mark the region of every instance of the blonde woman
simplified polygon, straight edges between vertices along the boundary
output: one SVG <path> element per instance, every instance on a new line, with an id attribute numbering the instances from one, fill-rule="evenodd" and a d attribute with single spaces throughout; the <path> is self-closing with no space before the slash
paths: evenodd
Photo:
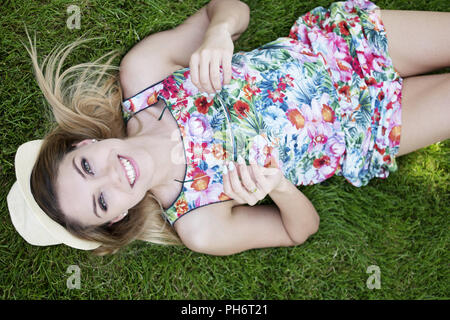
<path id="1" fill-rule="evenodd" d="M 56 118 L 57 126 L 43 141 L 33 141 L 20 146 L 16 156 L 16 182 L 7 197 L 12 220 L 19 233 L 31 244 L 44 245 L 63 243 L 79 249 L 94 249 L 97 254 L 112 253 L 136 239 L 166 244 L 182 243 L 194 251 L 217 255 L 228 255 L 254 248 L 300 245 L 318 230 L 320 218 L 313 205 L 296 186 L 318 183 L 334 175 L 340 175 L 357 187 L 364 186 L 373 178 L 385 178 L 397 169 L 395 158 L 449 137 L 450 76 L 446 74 L 419 76 L 424 73 L 450 65 L 450 47 L 446 30 L 450 29 L 450 13 L 381 10 L 369 1 L 334 2 L 329 8 L 318 7 L 300 17 L 287 35 L 252 51 L 234 53 L 233 42 L 246 30 L 249 19 L 249 6 L 237 0 L 213 0 L 175 29 L 150 35 L 134 46 L 122 59 L 119 70 L 111 65 L 112 55 L 105 64 L 101 60 L 72 67 L 62 72 L 63 61 L 78 42 L 52 54 L 40 66 L 34 44 L 29 49 L 38 83 Z M 267 195 L 273 200 L 274 205 L 255 205 Z"/>

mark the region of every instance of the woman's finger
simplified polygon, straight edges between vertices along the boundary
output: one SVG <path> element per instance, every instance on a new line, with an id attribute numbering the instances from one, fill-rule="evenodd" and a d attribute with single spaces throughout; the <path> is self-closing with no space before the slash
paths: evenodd
<path id="1" fill-rule="evenodd" d="M 203 91 L 209 93 L 214 93 L 214 91 L 211 85 L 210 80 L 210 58 L 209 54 L 204 51 L 203 51 L 200 57 L 200 65 L 199 74 L 201 87 L 205 90 Z"/>
<path id="2" fill-rule="evenodd" d="M 223 75 L 223 85 L 229 84 L 231 80 L 232 70 L 231 64 L 232 56 L 231 54 L 224 54 L 222 61 Z"/>
<path id="3" fill-rule="evenodd" d="M 252 177 L 250 172 L 252 167 L 248 167 L 245 163 L 241 157 L 243 163 L 239 163 L 238 168 L 242 183 L 245 188 L 252 197 L 254 199 L 257 201 L 264 199 L 267 194 L 268 193 L 264 193 L 263 188 L 259 187 L 259 183 L 253 178 Z M 239 160 L 240 155 L 237 159 Z"/>
<path id="4" fill-rule="evenodd" d="M 212 59 L 210 65 L 210 77 L 211 81 L 214 91 L 222 90 L 221 89 L 220 69 L 220 58 L 218 57 L 212 57 Z"/>
<path id="5" fill-rule="evenodd" d="M 203 87 L 202 89 L 199 80 L 199 55 L 196 53 L 195 53 L 191 55 L 189 66 L 190 70 L 190 74 L 192 83 L 200 90 L 198 91 L 203 91 Z"/>
<path id="6" fill-rule="evenodd" d="M 245 200 L 242 199 L 233 191 L 230 180 L 230 176 L 228 171 L 226 168 L 226 163 L 224 167 L 223 178 L 223 185 L 224 193 L 236 201 L 241 204 L 245 203 Z"/>
<path id="7" fill-rule="evenodd" d="M 235 164 L 232 162 L 229 163 L 228 170 L 229 172 L 231 185 L 234 192 L 236 194 L 247 203 L 251 205 L 254 205 L 257 201 L 257 200 L 254 195 L 246 190 L 243 186 L 240 180 L 238 175 L 238 171 Z"/>
<path id="8" fill-rule="evenodd" d="M 242 178 L 242 183 L 247 190 L 252 193 L 254 193 L 257 188 L 257 187 L 254 181 L 251 177 L 246 164 L 242 157 L 239 154 L 238 159 L 238 165 L 240 177 Z"/>
<path id="9" fill-rule="evenodd" d="M 263 173 L 263 171 L 261 167 L 255 162 L 251 160 L 250 163 L 251 168 L 256 180 L 257 181 L 259 186 L 265 194 L 268 194 L 270 190 L 267 190 L 267 180 Z"/>

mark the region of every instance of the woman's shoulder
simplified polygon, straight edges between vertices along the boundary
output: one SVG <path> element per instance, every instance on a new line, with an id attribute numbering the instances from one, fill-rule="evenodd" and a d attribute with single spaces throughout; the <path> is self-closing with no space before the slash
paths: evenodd
<path id="1" fill-rule="evenodd" d="M 132 97 L 150 87 L 159 83 L 177 70 L 183 68 L 181 66 L 170 63 L 164 59 L 152 58 L 145 59 L 139 53 L 125 56 L 120 65 L 120 81 L 123 94 L 124 97 Z"/>
<path id="2" fill-rule="evenodd" d="M 208 230 L 208 225 L 220 223 L 220 219 L 226 219 L 231 214 L 232 208 L 238 204 L 236 200 L 232 200 L 219 202 L 210 204 L 196 208 L 190 211 L 177 219 L 174 224 L 174 228 L 184 243 L 188 239 Z"/>

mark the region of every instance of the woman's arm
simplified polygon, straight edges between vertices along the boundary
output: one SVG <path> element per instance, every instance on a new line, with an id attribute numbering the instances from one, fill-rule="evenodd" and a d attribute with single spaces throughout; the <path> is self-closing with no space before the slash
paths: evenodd
<path id="1" fill-rule="evenodd" d="M 302 244 L 311 235 L 317 232 L 320 221 L 320 217 L 309 199 L 294 185 L 283 176 L 282 181 L 278 187 L 269 193 L 270 198 L 276 203 L 280 211 L 283 224 L 290 238 L 297 244 Z"/>
<path id="2" fill-rule="evenodd" d="M 220 77 L 220 66 L 223 66 L 223 84 L 228 84 L 231 79 L 231 60 L 234 49 L 233 40 L 238 39 L 240 35 L 246 30 L 249 20 L 249 9 L 247 5 L 239 1 L 211 1 L 206 8 L 210 22 L 207 30 L 204 36 L 202 45 L 191 55 L 189 65 L 191 72 L 192 82 L 202 91 L 212 93 L 221 89 L 222 85 Z"/>
<path id="3" fill-rule="evenodd" d="M 224 191 L 228 194 L 234 195 L 232 204 L 227 202 L 211 205 L 196 209 L 193 213 L 188 214 L 175 224 L 175 228 L 183 243 L 193 251 L 216 255 L 228 255 L 255 248 L 290 246 L 298 245 L 304 242 L 318 230 L 320 219 L 315 209 L 309 200 L 288 180 L 283 176 L 280 180 L 275 173 L 266 180 L 258 177 L 258 173 L 254 172 L 254 180 L 258 181 L 258 189 L 270 189 L 269 195 L 276 205 L 267 205 L 249 206 L 241 205 L 231 206 L 245 202 L 247 198 L 253 203 L 254 199 L 249 198 L 249 194 L 245 190 L 250 184 L 249 175 L 243 174 L 244 170 L 239 170 L 243 182 L 239 182 L 237 175 L 229 173 L 224 176 Z M 272 188 L 271 181 L 280 181 Z M 235 182 L 230 184 L 229 179 Z M 238 171 L 233 169 L 234 174 Z"/>
<path id="4" fill-rule="evenodd" d="M 216 52 L 217 47 L 222 48 L 222 58 L 224 52 L 228 52 L 228 57 L 222 60 L 222 65 L 228 65 L 228 58 L 230 62 L 233 48 L 229 52 L 231 39 L 235 41 L 247 27 L 249 18 L 248 5 L 236 0 L 213 0 L 186 20 L 180 25 L 173 29 L 156 33 L 148 36 L 134 46 L 122 59 L 120 67 L 120 79 L 124 96 L 128 97 L 153 84 L 162 80 L 178 69 L 196 64 L 190 63 L 192 54 L 196 52 L 201 56 L 197 63 L 203 63 L 196 68 L 198 74 L 217 77 L 220 65 L 215 65 L 209 72 L 209 65 L 203 62 L 202 57 L 211 58 L 211 51 L 208 57 L 208 50 Z M 205 87 L 213 88 L 212 82 L 209 78 L 209 87 L 206 82 Z M 227 72 L 231 73 L 231 65 Z"/>

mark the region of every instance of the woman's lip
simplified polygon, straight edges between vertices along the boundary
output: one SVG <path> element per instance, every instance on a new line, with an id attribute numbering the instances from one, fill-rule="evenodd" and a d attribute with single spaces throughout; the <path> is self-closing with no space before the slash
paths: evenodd
<path id="1" fill-rule="evenodd" d="M 122 158 L 123 158 L 129 161 L 133 168 L 135 173 L 135 178 L 133 184 L 130 186 L 133 187 L 135 185 L 140 175 L 139 167 L 138 166 L 136 162 L 132 158 L 121 155 L 118 156 Z M 125 168 L 124 169 L 125 171 Z"/>

